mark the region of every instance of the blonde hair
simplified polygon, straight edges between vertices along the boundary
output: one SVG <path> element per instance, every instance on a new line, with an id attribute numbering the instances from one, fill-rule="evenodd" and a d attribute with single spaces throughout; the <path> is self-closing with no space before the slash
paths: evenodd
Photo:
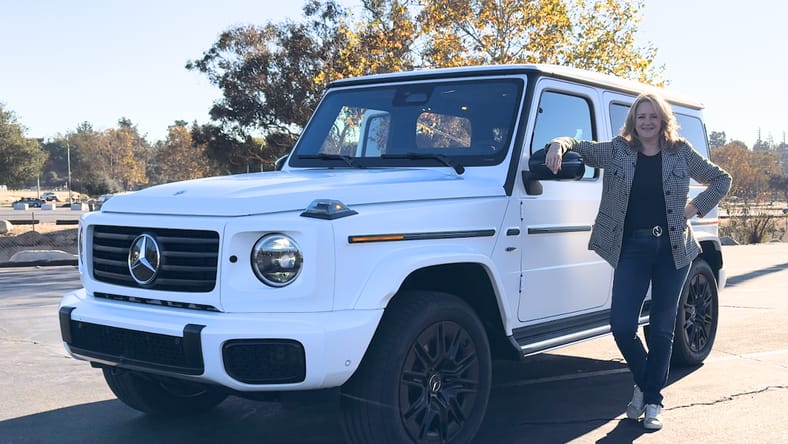
<path id="1" fill-rule="evenodd" d="M 639 105 L 644 102 L 649 102 L 656 111 L 660 118 L 661 124 L 659 139 L 660 147 L 674 152 L 677 149 L 676 144 L 684 140 L 678 133 L 679 125 L 674 115 L 670 106 L 662 97 L 652 93 L 643 93 L 638 96 L 630 108 L 621 131 L 621 136 L 631 143 L 633 148 L 639 152 L 642 148 L 642 144 L 638 137 L 636 129 L 636 111 Z"/>

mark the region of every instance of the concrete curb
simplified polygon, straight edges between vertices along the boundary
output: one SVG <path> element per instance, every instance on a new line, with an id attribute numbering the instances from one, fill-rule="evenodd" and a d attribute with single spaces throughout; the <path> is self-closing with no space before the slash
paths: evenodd
<path id="1" fill-rule="evenodd" d="M 0 262 L 0 267 L 6 268 L 11 267 L 49 266 L 72 265 L 77 265 L 78 260 L 76 255 L 60 250 L 23 250 L 12 255 L 7 262 Z"/>
<path id="2" fill-rule="evenodd" d="M 57 259 L 53 260 L 40 260 L 28 261 L 0 262 L 0 268 L 27 267 L 56 266 L 77 266 L 78 262 L 77 259 Z"/>

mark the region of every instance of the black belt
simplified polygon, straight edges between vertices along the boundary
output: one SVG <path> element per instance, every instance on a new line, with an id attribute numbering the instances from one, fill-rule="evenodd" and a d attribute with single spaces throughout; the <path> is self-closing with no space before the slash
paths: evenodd
<path id="1" fill-rule="evenodd" d="M 645 236 L 661 237 L 667 231 L 661 226 L 658 225 L 651 228 L 643 228 L 635 229 L 631 230 L 630 235 Z"/>

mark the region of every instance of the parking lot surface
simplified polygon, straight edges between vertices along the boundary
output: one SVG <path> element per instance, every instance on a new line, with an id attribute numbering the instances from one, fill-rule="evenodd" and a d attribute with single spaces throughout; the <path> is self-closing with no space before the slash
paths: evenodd
<path id="1" fill-rule="evenodd" d="M 664 430 L 647 434 L 638 423 L 625 419 L 624 408 L 631 394 L 631 378 L 610 336 L 516 362 L 498 362 L 494 368 L 494 386 L 488 411 L 476 443 L 621 443 L 625 442 L 660 443 L 708 442 L 719 443 L 767 443 L 788 442 L 788 429 L 784 425 L 788 402 L 788 338 L 785 327 L 788 314 L 788 243 L 723 247 L 730 283 L 720 296 L 720 325 L 714 350 L 702 367 L 673 370 L 665 393 Z M 76 267 L 0 268 L 0 391 L 0 443 L 128 443 L 151 442 L 184 443 L 343 443 L 338 390 L 287 396 L 277 403 L 230 398 L 208 415 L 167 421 L 142 415 L 116 400 L 104 383 L 100 371 L 67 356 L 60 341 L 56 308 L 61 294 L 80 285 Z"/>

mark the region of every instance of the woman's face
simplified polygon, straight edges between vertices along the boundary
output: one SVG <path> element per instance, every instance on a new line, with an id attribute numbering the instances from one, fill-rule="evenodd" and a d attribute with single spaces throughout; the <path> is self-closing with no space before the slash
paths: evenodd
<path id="1" fill-rule="evenodd" d="M 653 105 L 649 101 L 644 100 L 637 106 L 635 116 L 635 127 L 638 137 L 642 143 L 656 142 L 658 140 L 662 124 L 662 119 Z"/>

